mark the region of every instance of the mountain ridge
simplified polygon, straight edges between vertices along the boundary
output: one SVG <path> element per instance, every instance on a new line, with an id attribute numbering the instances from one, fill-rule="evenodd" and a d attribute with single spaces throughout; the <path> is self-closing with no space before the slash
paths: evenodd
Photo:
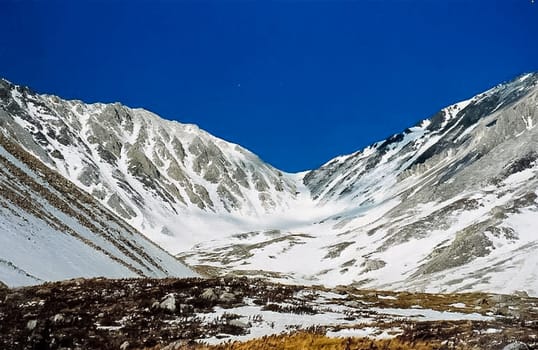
<path id="1" fill-rule="evenodd" d="M 335 196 L 340 203 L 349 200 L 348 207 L 316 223 L 320 228 L 304 228 L 302 237 L 290 232 L 282 232 L 279 240 L 289 242 L 283 252 L 276 248 L 273 236 L 260 232 L 251 235 L 248 242 L 237 237 L 229 241 L 208 242 L 183 255 L 190 264 L 236 270 L 243 274 L 264 274 L 258 269 L 271 265 L 273 279 L 299 280 L 303 283 L 353 284 L 360 287 L 438 291 L 491 290 L 510 292 L 518 288 L 537 293 L 533 270 L 536 262 L 529 252 L 536 248 L 536 238 L 528 222 L 536 222 L 536 152 L 538 148 L 534 128 L 536 124 L 537 74 L 526 74 L 465 101 L 449 106 L 434 116 L 433 122 L 426 120 L 386 141 L 375 143 L 364 150 L 329 161 L 324 166 L 305 175 L 305 179 L 313 195 L 329 204 Z M 287 262 L 306 246 L 314 247 L 310 260 L 317 268 L 300 267 L 295 270 L 272 261 L 274 258 Z M 332 230 L 335 235 L 322 246 L 318 242 Z M 412 259 L 401 265 L 402 252 L 408 252 Z M 265 258 L 260 257 L 271 245 L 275 247 Z M 509 271 L 520 271 L 521 277 L 510 276 Z M 528 183 L 512 180 L 521 175 Z M 253 236 L 260 240 L 252 245 Z"/>
<path id="2" fill-rule="evenodd" d="M 520 76 L 474 97 L 447 107 L 412 127 L 351 154 L 334 158 L 317 169 L 295 174 L 281 172 L 238 145 L 228 143 L 192 126 L 163 120 L 151 112 L 115 104 L 84 104 L 78 101 L 65 101 L 50 95 L 37 95 L 5 83 L 0 90 L 0 105 L 7 112 L 0 125 L 44 161 L 161 245 L 202 270 L 268 276 L 275 279 L 305 283 L 352 284 L 359 286 L 424 290 L 445 289 L 449 291 L 487 289 L 503 284 L 494 280 L 505 273 L 481 267 L 487 261 L 507 269 L 520 266 L 525 272 L 534 261 L 530 256 L 536 244 L 533 234 L 520 222 L 533 221 L 536 194 L 534 153 L 538 152 L 533 131 L 538 118 L 535 105 L 538 73 Z M 538 288 L 530 277 L 513 285 L 537 294 Z M 506 256 L 513 248 L 524 258 L 516 262 Z M 398 251 L 412 251 L 403 265 L 395 257 L 403 258 Z M 303 262 L 291 264 L 295 256 L 309 257 Z M 458 279 L 447 273 L 468 274 Z M 514 180 L 524 175 L 526 184 Z"/>

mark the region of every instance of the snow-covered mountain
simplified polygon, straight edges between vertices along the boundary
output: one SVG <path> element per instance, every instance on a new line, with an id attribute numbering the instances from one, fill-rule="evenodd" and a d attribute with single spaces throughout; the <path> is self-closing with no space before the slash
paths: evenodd
<path id="1" fill-rule="evenodd" d="M 212 136 L 197 127 L 164 120 L 152 113 L 142 109 L 133 109 L 117 104 L 85 104 L 80 101 L 66 101 L 54 96 L 36 94 L 29 89 L 2 80 L 0 84 L 0 105 L 5 110 L 1 126 L 27 149 L 48 165 L 92 195 L 135 227 L 174 253 L 186 249 L 204 238 L 213 238 L 219 231 L 234 234 L 245 218 L 251 218 L 254 223 L 259 215 L 285 208 L 295 196 L 295 182 L 245 149 Z"/>
<path id="2" fill-rule="evenodd" d="M 508 291 L 521 288 L 538 295 L 537 268 L 538 236 L 534 228 L 538 223 L 536 208 L 538 140 L 537 130 L 538 74 L 528 74 L 467 100 L 448 107 L 413 127 L 353 154 L 335 158 L 316 170 L 298 174 L 287 174 L 273 168 L 245 149 L 212 136 L 194 126 L 164 120 L 146 110 L 129 108 L 118 104 L 89 104 L 36 93 L 3 80 L 0 84 L 0 128 L 8 139 L 15 140 L 49 167 L 60 173 L 170 252 L 177 253 L 187 262 L 206 272 L 258 275 L 304 283 L 345 284 L 367 287 L 435 291 L 484 290 Z"/>
<path id="3" fill-rule="evenodd" d="M 301 177 L 315 209 L 328 214 L 315 220 L 311 210 L 296 211 L 296 215 L 313 219 L 305 225 L 277 225 L 268 230 L 237 234 L 229 238 L 199 244 L 190 252 L 181 254 L 189 264 L 202 265 L 210 272 L 235 270 L 243 274 L 261 275 L 305 283 L 350 284 L 360 287 L 419 290 L 436 292 L 474 290 L 506 292 L 522 289 L 538 295 L 538 209 L 537 205 L 538 173 L 538 74 L 528 74 L 469 99 L 445 108 L 433 116 L 402 132 L 353 154 L 336 158 Z"/>
<path id="4" fill-rule="evenodd" d="M 78 277 L 104 276 L 117 278 L 124 277 L 178 277 L 195 276 L 196 274 L 172 256 L 125 223 L 93 198 L 76 187 L 73 183 L 52 171 L 36 158 L 23 150 L 15 140 L 7 137 L 0 131 L 0 280 L 10 286 L 17 286 Z M 4 121 L 5 111 L 0 109 L 0 119 Z"/>

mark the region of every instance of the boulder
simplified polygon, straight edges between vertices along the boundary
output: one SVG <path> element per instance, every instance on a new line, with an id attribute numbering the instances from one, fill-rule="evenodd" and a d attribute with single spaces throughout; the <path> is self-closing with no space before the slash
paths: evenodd
<path id="1" fill-rule="evenodd" d="M 175 294 L 168 294 L 161 302 L 158 306 L 162 309 L 168 310 L 172 312 L 175 312 L 176 308 L 176 299 L 174 295 Z"/>
<path id="2" fill-rule="evenodd" d="M 239 320 L 233 319 L 235 320 L 230 320 L 228 323 L 229 325 L 237 327 L 244 329 L 248 328 L 249 326 L 248 324 Z"/>
<path id="3" fill-rule="evenodd" d="M 201 298 L 212 301 L 215 301 L 219 299 L 219 297 L 217 293 L 211 288 L 207 288 L 201 295 Z"/>
<path id="4" fill-rule="evenodd" d="M 63 314 L 59 313 L 55 315 L 52 318 L 52 322 L 55 323 L 59 323 L 63 322 L 65 318 L 64 318 Z"/>
<path id="5" fill-rule="evenodd" d="M 26 328 L 31 331 L 35 329 L 37 325 L 37 320 L 29 320 L 27 323 Z"/>
<path id="6" fill-rule="evenodd" d="M 515 291 L 513 294 L 518 297 L 523 298 L 528 298 L 529 296 L 527 292 L 523 290 L 517 290 L 519 291 Z"/>
<path id="7" fill-rule="evenodd" d="M 504 346 L 502 350 L 529 350 L 529 347 L 524 343 L 517 341 Z"/>
<path id="8" fill-rule="evenodd" d="M 231 303 L 235 301 L 236 300 L 236 296 L 232 293 L 226 292 L 222 294 L 221 294 L 219 298 L 219 302 L 220 301 L 224 303 Z"/>

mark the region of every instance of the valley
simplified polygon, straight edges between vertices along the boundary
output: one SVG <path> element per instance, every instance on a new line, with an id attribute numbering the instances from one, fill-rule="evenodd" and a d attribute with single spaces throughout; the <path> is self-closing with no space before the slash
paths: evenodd
<path id="1" fill-rule="evenodd" d="M 538 329 L 538 240 L 536 236 L 538 172 L 538 74 L 527 74 L 449 107 L 403 131 L 355 153 L 330 160 L 318 169 L 294 174 L 282 172 L 241 147 L 215 137 L 193 125 L 167 121 L 147 111 L 116 104 L 86 104 L 37 93 L 2 79 L 0 86 L 0 349 L 270 349 L 284 342 L 291 349 L 536 349 Z"/>
<path id="2" fill-rule="evenodd" d="M 366 288 L 439 293 L 478 291 L 514 292 L 519 289 L 538 296 L 537 253 L 538 246 L 534 228 L 537 215 L 538 131 L 538 74 L 525 74 L 466 100 L 449 106 L 403 131 L 352 154 L 336 157 L 317 169 L 294 174 L 285 173 L 264 162 L 246 149 L 213 136 L 193 125 L 167 121 L 148 111 L 115 104 L 90 104 L 37 93 L 3 80 L 0 87 L 0 128 L 6 141 L 15 141 L 52 171 L 58 173 L 168 252 L 204 274 L 263 277 L 279 282 L 333 286 L 343 284 Z"/>

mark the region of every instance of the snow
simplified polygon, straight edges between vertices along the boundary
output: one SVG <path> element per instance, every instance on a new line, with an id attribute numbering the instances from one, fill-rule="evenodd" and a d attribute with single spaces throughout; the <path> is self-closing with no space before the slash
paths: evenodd
<path id="1" fill-rule="evenodd" d="M 315 302 L 320 308 L 319 313 L 313 315 L 307 314 L 282 313 L 263 310 L 260 306 L 250 305 L 224 309 L 217 306 L 211 313 L 200 313 L 196 316 L 201 318 L 203 323 L 211 323 L 222 318 L 226 314 L 236 315 L 237 319 L 248 327 L 249 333 L 245 335 L 234 336 L 226 335 L 202 339 L 202 341 L 211 344 L 218 344 L 229 340 L 236 341 L 244 341 L 269 335 L 285 333 L 292 329 L 306 329 L 313 326 L 323 326 L 328 328 L 326 335 L 330 337 L 366 337 L 378 339 L 393 338 L 402 332 L 401 328 L 394 327 L 387 329 L 382 329 L 369 325 L 376 320 L 368 315 L 350 321 L 348 314 L 354 310 L 341 305 L 336 305 L 329 302 L 331 295 L 320 296 Z M 475 313 L 470 314 L 424 309 L 368 308 L 364 310 L 367 314 L 371 313 L 384 320 L 396 320 L 402 317 L 423 321 L 460 320 L 485 321 L 493 320 L 495 318 Z"/>
<path id="2" fill-rule="evenodd" d="M 486 334 L 493 334 L 502 332 L 502 330 L 500 329 L 492 328 L 488 328 L 483 332 Z"/>
<path id="3" fill-rule="evenodd" d="M 247 323 L 252 322 L 249 334 L 233 337 L 234 340 L 243 341 L 262 337 L 266 335 L 279 334 L 288 331 L 290 327 L 297 327 L 304 329 L 318 325 L 327 325 L 348 324 L 352 321 L 346 321 L 343 314 L 332 312 L 326 312 L 314 315 L 302 314 L 282 313 L 270 311 L 264 311 L 258 306 L 243 306 L 229 309 L 215 308 L 214 312 L 210 314 L 199 314 L 198 316 L 202 317 L 209 322 L 220 317 L 225 313 L 241 315 L 239 320 Z M 210 344 L 216 344 L 228 340 L 214 337 L 203 340 Z M 251 317 L 261 315 L 262 322 L 253 322 Z"/>
<path id="4" fill-rule="evenodd" d="M 124 277 L 137 277 L 134 273 L 113 261 L 102 253 L 92 249 L 78 239 L 55 229 L 48 225 L 43 221 L 16 209 L 20 216 L 10 217 L 3 207 L 0 212 L 1 217 L 0 224 L 0 247 L 2 259 L 11 263 L 19 269 L 28 271 L 40 281 L 47 280 L 58 280 L 76 277 L 83 277 L 98 276 L 106 272 L 107 276 L 119 278 Z M 18 286 L 28 284 L 35 284 L 36 281 L 24 275 L 5 277 L 1 279 L 10 286 Z"/>
<path id="5" fill-rule="evenodd" d="M 448 305 L 456 308 L 466 308 L 466 304 L 462 303 L 455 303 Z"/>
<path id="6" fill-rule="evenodd" d="M 3 282 L 12 287 L 34 284 L 52 280 L 60 280 L 77 277 L 88 277 L 105 276 L 114 278 L 135 277 L 140 276 L 127 266 L 133 266 L 149 276 L 161 277 L 168 276 L 190 276 L 195 275 L 179 262 L 142 236 L 122 227 L 118 222 L 102 219 L 93 223 L 97 227 L 106 227 L 107 234 L 89 228 L 73 217 L 59 210 L 32 188 L 6 168 L 0 175 L 0 185 L 24 194 L 27 200 L 32 201 L 32 211 L 24 210 L 5 197 L 0 198 L 0 275 Z M 68 203 L 72 201 L 47 183 L 42 176 L 14 157 L 0 146 L 0 155 L 13 165 L 29 176 L 30 179 L 57 198 Z M 152 266 L 136 249 L 141 251 L 159 262 L 160 266 Z M 128 241 L 129 245 L 120 250 L 117 246 L 122 244 L 122 240 Z M 75 206 L 71 209 L 85 216 L 85 212 Z"/>
<path id="7" fill-rule="evenodd" d="M 327 331 L 326 336 L 335 338 L 340 337 L 345 337 L 343 338 L 352 337 L 367 337 L 373 339 L 388 339 L 393 338 L 397 335 L 403 333 L 402 329 L 398 328 L 392 328 L 388 330 L 381 330 L 376 327 L 366 327 L 362 328 L 345 328 L 335 331 Z"/>
<path id="8" fill-rule="evenodd" d="M 531 115 L 525 116 L 522 115 L 521 118 L 523 121 L 527 130 L 531 130 L 535 127 L 534 122 Z"/>
<path id="9" fill-rule="evenodd" d="M 523 82 L 533 75 L 532 73 L 528 73 L 523 75 L 519 78 L 519 82 Z"/>
<path id="10" fill-rule="evenodd" d="M 416 319 L 426 321 L 456 320 L 485 321 L 489 321 L 494 320 L 494 318 L 476 313 L 470 313 L 470 314 L 454 312 L 431 310 L 433 309 L 409 309 L 387 308 L 372 308 L 371 310 L 384 314 L 400 316 L 407 318 Z"/>
<path id="11" fill-rule="evenodd" d="M 117 331 L 123 328 L 124 327 L 123 325 L 113 326 L 102 326 L 97 324 L 97 326 L 96 328 L 100 330 L 115 331 Z"/>

